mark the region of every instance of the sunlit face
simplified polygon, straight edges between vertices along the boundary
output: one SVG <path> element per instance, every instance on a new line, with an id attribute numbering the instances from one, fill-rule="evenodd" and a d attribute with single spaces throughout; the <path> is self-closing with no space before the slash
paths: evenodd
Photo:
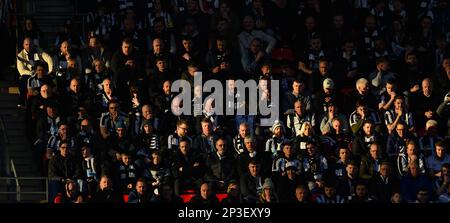
<path id="1" fill-rule="evenodd" d="M 414 155 L 415 151 L 415 144 L 411 143 L 410 142 L 407 146 L 407 147 L 406 151 L 408 156 L 410 156 Z"/>
<path id="2" fill-rule="evenodd" d="M 256 175 L 257 177 L 258 172 L 258 168 L 259 168 L 257 164 L 250 163 L 248 166 L 249 171 L 251 175 L 255 177 Z"/>
<path id="3" fill-rule="evenodd" d="M 250 133 L 249 132 L 247 125 L 240 125 L 239 128 L 239 135 L 244 138 L 246 136 Z"/>
<path id="4" fill-rule="evenodd" d="M 114 116 L 117 115 L 118 109 L 119 109 L 119 105 L 116 103 L 110 103 L 108 107 L 109 111 L 110 114 Z"/>
<path id="5" fill-rule="evenodd" d="M 152 163 L 155 165 L 159 165 L 161 162 L 161 156 L 159 154 L 153 153 L 152 156 Z"/>
<path id="6" fill-rule="evenodd" d="M 106 177 L 102 177 L 100 180 L 100 181 L 99 185 L 101 190 L 103 190 L 109 188 L 111 185 L 110 179 Z"/>
<path id="7" fill-rule="evenodd" d="M 194 76 L 197 71 L 198 73 L 199 68 L 197 67 L 192 66 L 188 66 L 187 70 L 189 74 L 189 75 L 193 77 Z"/>
<path id="8" fill-rule="evenodd" d="M 35 72 L 38 77 L 43 77 L 45 75 L 45 71 L 44 67 L 40 66 L 37 66 Z"/>
<path id="9" fill-rule="evenodd" d="M 244 143 L 247 150 L 247 151 L 251 153 L 252 152 L 255 150 L 255 144 L 253 140 L 251 139 L 247 139 L 249 138 L 245 139 L 244 138 Z"/>
<path id="10" fill-rule="evenodd" d="M 70 83 L 70 90 L 76 93 L 78 93 L 79 88 L 79 84 L 77 80 L 76 79 L 72 79 Z"/>
<path id="11" fill-rule="evenodd" d="M 97 48 L 98 46 L 98 42 L 97 38 L 93 37 L 92 36 L 89 40 L 89 47 L 93 48 Z"/>
<path id="12" fill-rule="evenodd" d="M 69 47 L 69 43 L 66 41 L 65 41 L 61 44 L 60 48 L 60 52 L 64 55 L 68 54 Z"/>
<path id="13" fill-rule="evenodd" d="M 106 91 L 111 90 L 111 81 L 109 79 L 105 79 L 102 84 L 103 85 L 103 89 Z"/>
<path id="14" fill-rule="evenodd" d="M 384 164 L 382 166 L 381 164 L 380 171 L 381 176 L 386 177 L 389 175 L 390 171 L 390 167 L 388 165 Z"/>
<path id="15" fill-rule="evenodd" d="M 386 85 L 386 89 L 387 93 L 391 93 L 395 91 L 394 85 L 390 83 L 387 83 Z"/>
<path id="16" fill-rule="evenodd" d="M 319 72 L 323 75 L 325 75 L 328 71 L 328 63 L 326 62 L 320 62 L 319 65 Z"/>
<path id="17" fill-rule="evenodd" d="M 66 135 L 67 137 L 68 126 L 66 125 L 61 125 L 59 128 L 59 133 L 60 135 L 65 137 Z"/>
<path id="18" fill-rule="evenodd" d="M 122 42 L 122 48 L 121 46 L 122 52 L 125 56 L 127 56 L 131 55 L 132 49 L 132 44 L 124 42 Z"/>
<path id="19" fill-rule="evenodd" d="M 379 150 L 377 145 L 376 144 L 372 144 L 370 147 L 369 151 L 370 155 L 373 159 L 377 159 L 378 157 L 378 152 Z"/>
<path id="20" fill-rule="evenodd" d="M 146 189 L 146 186 L 144 182 L 140 181 L 139 180 L 136 184 L 136 192 L 137 190 L 138 194 L 142 194 L 141 195 L 145 193 Z"/>
<path id="21" fill-rule="evenodd" d="M 445 155 L 445 148 L 441 146 L 436 146 L 436 156 L 440 158 L 443 158 Z"/>
<path id="22" fill-rule="evenodd" d="M 188 126 L 187 125 L 183 123 L 184 124 L 182 124 L 178 126 L 177 127 L 177 134 L 182 137 L 185 136 L 186 136 L 188 130 Z"/>
<path id="23" fill-rule="evenodd" d="M 398 135 L 402 138 L 405 136 L 406 127 L 402 124 L 397 124 L 396 131 Z"/>
<path id="24" fill-rule="evenodd" d="M 89 147 L 85 146 L 83 147 L 82 147 L 81 151 L 83 159 L 84 158 L 89 157 L 90 155 L 90 151 Z"/>
<path id="25" fill-rule="evenodd" d="M 313 144 L 309 144 L 305 147 L 307 148 L 307 152 L 309 156 L 314 156 L 316 152 L 316 149 L 314 145 Z"/>
<path id="26" fill-rule="evenodd" d="M 337 132 L 340 132 L 341 130 L 341 122 L 338 120 L 334 120 L 332 123 L 332 125 L 333 129 Z"/>
<path id="27" fill-rule="evenodd" d="M 48 96 L 48 85 L 44 84 L 46 85 L 42 85 L 40 91 L 40 95 L 44 98 L 48 98 L 49 94 Z"/>
<path id="28" fill-rule="evenodd" d="M 303 113 L 303 109 L 304 111 L 303 105 L 301 101 L 302 100 L 299 100 L 295 102 L 294 106 L 294 110 L 298 115 L 302 115 Z"/>
<path id="29" fill-rule="evenodd" d="M 98 60 L 94 62 L 94 66 L 95 70 L 97 73 L 101 73 L 103 71 L 104 67 L 104 66 L 103 62 L 102 62 Z"/>
<path id="30" fill-rule="evenodd" d="M 205 199 L 207 199 L 209 197 L 210 191 L 209 187 L 207 183 L 205 183 L 201 185 L 200 193 L 202 198 Z"/>
<path id="31" fill-rule="evenodd" d="M 217 139 L 216 145 L 216 149 L 219 155 L 223 156 L 224 154 L 225 156 L 226 148 L 226 144 L 224 140 L 223 139 L 219 139 L 218 141 Z"/>
<path id="32" fill-rule="evenodd" d="M 370 136 L 373 134 L 373 124 L 369 123 L 365 123 L 363 127 L 363 131 L 365 135 Z"/>
<path id="33" fill-rule="evenodd" d="M 366 82 L 365 83 L 361 83 L 357 85 L 357 89 L 362 95 L 366 95 L 364 94 L 368 93 L 369 88 L 369 84 Z"/>
<path id="34" fill-rule="evenodd" d="M 26 38 L 25 38 L 23 42 L 23 47 L 28 53 L 31 49 L 31 45 L 32 47 L 31 40 L 32 39 Z"/>
<path id="35" fill-rule="evenodd" d="M 391 199 L 392 203 L 400 203 L 402 198 L 401 197 L 400 193 L 395 193 L 393 194 Z"/>
<path id="36" fill-rule="evenodd" d="M 59 146 L 61 156 L 66 157 L 69 155 L 69 151 L 68 144 L 66 143 L 61 143 L 60 148 Z"/>
<path id="37" fill-rule="evenodd" d="M 347 160 L 349 157 L 349 153 L 347 149 L 343 148 L 342 147 L 339 151 L 339 156 L 340 160 Z"/>
<path id="38" fill-rule="evenodd" d="M 189 147 L 189 143 L 186 141 L 181 141 L 179 144 L 179 148 L 181 153 L 186 155 L 187 153 L 188 155 Z"/>
<path id="39" fill-rule="evenodd" d="M 147 120 L 152 118 L 153 116 L 153 112 L 150 106 L 146 105 L 142 107 L 142 114 L 144 119 L 148 119 Z"/>
<path id="40" fill-rule="evenodd" d="M 190 52 L 192 49 L 192 41 L 190 40 L 182 40 L 182 44 L 185 51 Z"/>
<path id="41" fill-rule="evenodd" d="M 153 42 L 153 49 L 155 53 L 161 53 L 162 51 L 162 43 L 160 39 L 155 39 Z"/>
<path id="42" fill-rule="evenodd" d="M 171 84 L 170 81 L 165 81 L 163 84 L 163 91 L 165 95 L 169 95 L 170 93 Z"/>
<path id="43" fill-rule="evenodd" d="M 307 192 L 305 189 L 301 188 L 297 188 L 295 192 L 296 199 L 299 201 L 304 201 L 306 200 Z"/>
<path id="44" fill-rule="evenodd" d="M 295 94 L 299 94 L 301 91 L 303 87 L 304 89 L 304 85 L 305 84 L 301 83 L 294 81 L 292 85 L 293 91 Z"/>
<path id="45" fill-rule="evenodd" d="M 207 136 L 211 135 L 212 131 L 212 124 L 208 122 L 202 122 L 201 125 L 203 134 L 207 135 Z"/>
<path id="46" fill-rule="evenodd" d="M 348 175 L 350 176 L 354 176 L 357 172 L 358 169 L 357 168 L 355 165 L 347 165 L 346 170 Z"/>
<path id="47" fill-rule="evenodd" d="M 123 164 L 128 165 L 130 164 L 130 157 L 127 155 L 122 155 L 121 157 Z"/>
<path id="48" fill-rule="evenodd" d="M 306 124 L 304 128 L 304 134 L 305 136 L 309 136 L 312 135 L 312 126 L 310 124 Z"/>
<path id="49" fill-rule="evenodd" d="M 426 79 L 422 81 L 422 90 L 424 95 L 426 96 L 430 96 L 432 92 L 432 87 L 430 81 L 427 79 Z"/>
<path id="50" fill-rule="evenodd" d="M 400 110 L 404 108 L 404 100 L 400 98 L 396 98 L 398 99 L 395 99 L 394 104 L 395 109 L 396 109 Z"/>

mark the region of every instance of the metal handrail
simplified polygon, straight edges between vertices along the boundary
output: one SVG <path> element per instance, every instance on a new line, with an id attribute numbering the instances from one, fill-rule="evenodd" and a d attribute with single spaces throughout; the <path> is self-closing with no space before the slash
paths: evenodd
<path id="1" fill-rule="evenodd" d="M 10 176 L 10 169 L 9 154 L 5 144 L 9 144 L 9 139 L 8 134 L 6 130 L 6 126 L 3 117 L 3 115 L 0 115 L 0 132 L 2 132 L 3 140 L 1 147 L 2 150 L 0 152 L 2 152 L 1 156 L 3 157 L 0 163 L 2 167 L 4 164 L 4 173 L 1 173 L 3 174 L 1 175 L 6 174 L 6 176 Z"/>
<path id="2" fill-rule="evenodd" d="M 3 115 L 0 115 L 0 130 L 2 133 L 3 139 L 5 144 L 9 144 L 9 138 L 6 130 L 6 126 L 4 120 Z"/>
<path id="3" fill-rule="evenodd" d="M 21 200 L 21 190 L 18 177 L 17 174 L 15 166 L 13 159 L 10 160 L 11 164 L 11 168 L 15 179 L 16 187 L 16 199 L 19 203 Z"/>

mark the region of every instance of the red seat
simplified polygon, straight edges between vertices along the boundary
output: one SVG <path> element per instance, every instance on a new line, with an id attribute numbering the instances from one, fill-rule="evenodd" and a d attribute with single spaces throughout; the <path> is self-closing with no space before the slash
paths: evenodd
<path id="1" fill-rule="evenodd" d="M 274 48 L 271 53 L 272 59 L 276 60 L 281 61 L 281 60 L 294 61 L 294 53 L 291 49 L 287 48 Z"/>
<path id="2" fill-rule="evenodd" d="M 228 197 L 228 194 L 224 193 L 217 193 L 216 196 L 218 199 L 220 203 L 223 199 L 224 199 Z"/>
<path id="3" fill-rule="evenodd" d="M 128 194 L 124 194 L 123 196 L 123 200 L 126 204 L 127 202 L 128 204 L 129 196 Z"/>
<path id="4" fill-rule="evenodd" d="M 196 193 L 193 193 L 189 194 L 181 194 L 180 196 L 183 200 L 184 203 L 189 203 L 193 196 L 194 198 L 195 194 Z"/>
<path id="5" fill-rule="evenodd" d="M 58 193 L 55 197 L 53 201 L 55 203 L 61 203 L 62 194 L 60 193 Z"/>

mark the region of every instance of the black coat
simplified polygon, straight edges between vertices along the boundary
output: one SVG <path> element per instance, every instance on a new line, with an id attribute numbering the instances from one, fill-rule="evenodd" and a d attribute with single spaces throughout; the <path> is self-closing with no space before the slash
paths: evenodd
<path id="1" fill-rule="evenodd" d="M 218 154 L 211 154 L 213 155 L 209 156 L 206 162 L 207 170 L 205 177 L 207 181 L 224 181 L 226 185 L 231 180 L 236 178 L 236 161 L 233 156 L 229 155 L 224 156 L 220 161 L 217 155 Z"/>
<path id="2" fill-rule="evenodd" d="M 81 176 L 81 170 L 80 166 L 76 160 L 70 154 L 66 157 L 64 157 L 59 154 L 58 154 L 52 158 L 49 162 L 48 173 L 48 177 L 51 178 L 55 178 L 70 179 L 74 180 L 80 178 Z"/>
<path id="3" fill-rule="evenodd" d="M 398 179 L 397 179 L 393 176 L 392 175 L 388 177 L 388 182 L 385 184 L 380 175 L 379 175 L 372 177 L 370 184 L 369 190 L 369 194 L 374 197 L 377 201 L 378 202 L 385 203 L 389 203 L 391 197 L 394 192 L 400 192 L 400 184 Z"/>

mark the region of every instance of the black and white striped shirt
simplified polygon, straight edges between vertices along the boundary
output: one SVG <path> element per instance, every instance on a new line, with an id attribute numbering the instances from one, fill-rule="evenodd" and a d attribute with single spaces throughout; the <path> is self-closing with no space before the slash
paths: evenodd
<path id="1" fill-rule="evenodd" d="M 395 113 L 394 109 L 390 109 L 392 110 L 387 110 L 384 115 L 385 121 L 386 126 L 387 126 L 393 123 L 397 117 L 397 113 Z M 414 121 L 411 113 L 409 112 L 404 112 L 404 115 L 399 119 L 402 121 L 408 126 L 408 129 L 414 127 Z"/>

